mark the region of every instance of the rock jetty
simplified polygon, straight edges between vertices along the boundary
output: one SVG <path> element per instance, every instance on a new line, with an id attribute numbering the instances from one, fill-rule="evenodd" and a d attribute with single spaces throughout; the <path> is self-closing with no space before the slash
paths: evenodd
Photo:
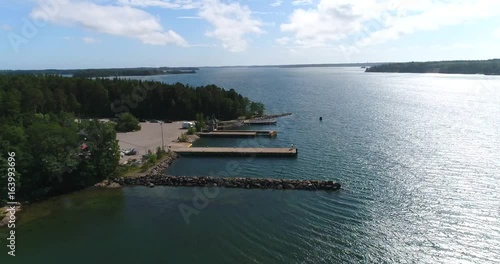
<path id="1" fill-rule="evenodd" d="M 292 115 L 292 113 L 283 113 L 279 114 L 271 114 L 265 115 L 258 117 L 254 118 L 255 120 L 270 119 L 282 117 Z"/>
<path id="2" fill-rule="evenodd" d="M 169 153 L 169 155 L 163 159 L 160 163 L 156 164 L 155 166 L 148 170 L 148 171 L 146 174 L 146 176 L 151 176 L 153 177 L 163 175 L 163 174 L 168 167 L 172 164 L 174 160 L 178 158 L 177 154 L 173 153 Z"/>
<path id="3" fill-rule="evenodd" d="M 178 158 L 178 157 L 174 152 L 170 153 L 157 164 L 150 168 L 147 172 L 140 173 L 134 178 L 151 177 L 155 177 L 163 175 L 164 171 L 171 165 L 174 160 Z M 122 185 L 115 179 L 110 180 L 112 181 L 104 180 L 94 185 L 95 187 L 112 189 L 116 188 L 120 188 Z"/>
<path id="4" fill-rule="evenodd" d="M 104 180 L 104 181 L 97 183 L 93 186 L 101 188 L 107 188 L 111 189 L 120 188 L 121 186 L 117 183 L 113 181 Z"/>
<path id="5" fill-rule="evenodd" d="M 181 176 L 171 176 L 165 175 L 159 176 L 154 176 L 119 178 L 114 180 L 121 185 L 140 185 L 152 187 L 157 185 L 170 186 L 201 187 L 221 187 L 232 188 L 255 189 L 285 189 L 308 190 L 312 191 L 321 190 L 333 191 L 342 188 L 339 183 L 332 181 L 308 180 L 275 179 L 255 178 L 233 178 L 211 177 Z"/>

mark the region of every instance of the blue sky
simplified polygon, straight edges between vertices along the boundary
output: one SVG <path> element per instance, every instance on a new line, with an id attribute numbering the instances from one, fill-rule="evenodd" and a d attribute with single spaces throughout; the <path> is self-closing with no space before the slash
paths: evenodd
<path id="1" fill-rule="evenodd" d="M 494 0 L 274 0 L 267 1 L 259 0 L 232 1 L 218 0 L 1 0 L 0 8 L 0 69 L 90 68 L 156 66 L 207 66 L 361 62 L 412 61 L 466 59 L 487 59 L 500 57 L 500 11 L 500 1 Z"/>

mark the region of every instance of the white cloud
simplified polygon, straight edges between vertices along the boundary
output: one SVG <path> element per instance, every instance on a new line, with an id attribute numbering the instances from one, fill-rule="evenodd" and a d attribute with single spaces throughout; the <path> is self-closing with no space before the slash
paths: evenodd
<path id="1" fill-rule="evenodd" d="M 213 44 L 205 44 L 201 43 L 203 44 L 190 44 L 189 47 L 215 47 L 215 45 Z"/>
<path id="2" fill-rule="evenodd" d="M 253 11 L 250 13 L 257 15 L 284 15 L 284 13 L 282 12 L 266 11 Z M 274 22 L 272 22 L 272 24 L 277 24 Z"/>
<path id="3" fill-rule="evenodd" d="M 293 2 L 292 0 L 292 5 L 296 5 L 294 6 L 301 5 L 310 5 L 312 4 L 312 0 L 294 0 Z"/>
<path id="4" fill-rule="evenodd" d="M 315 9 L 297 9 L 290 15 L 289 22 L 281 25 L 281 31 L 291 33 L 295 35 L 296 44 L 307 46 L 322 46 L 330 42 L 341 39 L 352 33 L 361 30 L 362 22 L 371 17 L 379 8 L 376 0 L 365 0 L 352 2 L 348 0 L 341 0 L 333 2 L 326 0 L 322 0 Z"/>
<path id="5" fill-rule="evenodd" d="M 278 7 L 282 5 L 282 0 L 276 0 L 276 1 L 270 4 L 270 6 L 274 7 Z"/>
<path id="6" fill-rule="evenodd" d="M 500 28 L 497 28 L 493 33 L 494 37 L 495 37 L 500 39 Z"/>
<path id="7" fill-rule="evenodd" d="M 12 29 L 12 27 L 10 25 L 4 24 L 0 26 L 0 29 L 4 31 L 11 31 Z"/>
<path id="8" fill-rule="evenodd" d="M 200 2 L 196 2 L 191 0 L 118 0 L 118 3 L 124 5 L 136 6 L 143 7 L 149 7 L 149 6 L 166 8 L 173 9 L 193 9 L 199 7 Z"/>
<path id="9" fill-rule="evenodd" d="M 276 39 L 276 41 L 278 44 L 283 46 L 289 44 L 291 42 L 291 38 L 287 37 L 284 37 Z"/>
<path id="10" fill-rule="evenodd" d="M 356 1 L 344 0 L 331 1 L 327 0 L 321 0 L 315 8 L 306 9 L 298 8 L 289 16 L 289 20 L 280 27 L 282 32 L 292 34 L 296 45 L 308 47 L 314 47 L 331 45 L 348 37 L 353 37 L 358 46 L 380 43 L 396 39 L 406 34 L 410 34 L 420 31 L 436 30 L 445 26 L 456 25 L 483 18 L 500 15 L 500 1 L 494 0 L 423 0 L 419 1 L 407 0 L 386 0 L 382 1 L 372 0 L 360 0 Z"/>
<path id="11" fill-rule="evenodd" d="M 47 3 L 40 1 L 40 4 L 32 10 L 31 15 L 33 19 L 45 20 L 49 22 L 66 26 L 78 26 L 93 31 L 117 36 L 121 36 L 138 39 L 145 44 L 158 45 L 175 44 L 181 46 L 186 46 L 187 42 L 178 34 L 171 30 L 165 31 L 157 18 L 144 11 L 127 6 L 99 5 L 86 1 L 64 0 L 58 0 L 57 12 L 54 12 L 49 15 L 45 12 Z"/>
<path id="12" fill-rule="evenodd" d="M 471 21 L 490 17 L 500 15 L 500 2 L 487 0 L 461 0 L 463 1 L 445 2 L 439 2 L 428 5 L 424 8 L 419 13 L 410 15 L 393 17 L 385 23 L 385 27 L 371 33 L 359 42 L 360 45 L 376 44 L 396 39 L 403 35 L 411 34 L 420 31 L 424 31 L 437 30 L 443 27 L 462 24 Z"/>
<path id="13" fill-rule="evenodd" d="M 148 7 L 152 6 L 170 9 L 198 9 L 198 16 L 178 16 L 177 19 L 204 19 L 214 26 L 214 30 L 206 32 L 206 36 L 212 37 L 221 41 L 224 48 L 234 52 L 239 52 L 245 50 L 248 45 L 246 38 L 249 34 L 259 34 L 263 33 L 262 27 L 266 25 L 251 16 L 254 14 L 267 14 L 271 12 L 252 12 L 248 7 L 233 1 L 228 3 L 217 0 L 117 0 L 119 4 L 126 6 Z M 277 0 L 270 6 L 281 6 L 282 0 Z"/>
<path id="14" fill-rule="evenodd" d="M 202 19 L 201 17 L 197 16 L 179 16 L 176 18 L 181 19 Z"/>
<path id="15" fill-rule="evenodd" d="M 99 42 L 99 40 L 91 37 L 83 37 L 82 40 L 84 43 L 89 44 L 95 44 Z"/>
<path id="16" fill-rule="evenodd" d="M 238 3 L 233 3 L 227 4 L 223 3 L 218 0 L 206 0 L 198 15 L 212 24 L 216 28 L 212 31 L 207 32 L 207 36 L 217 38 L 223 43 L 223 47 L 233 52 L 239 52 L 245 50 L 248 44 L 244 37 L 245 35 L 252 34 L 259 34 L 263 33 L 261 22 L 251 17 L 252 12 L 248 7 L 242 6 Z"/>

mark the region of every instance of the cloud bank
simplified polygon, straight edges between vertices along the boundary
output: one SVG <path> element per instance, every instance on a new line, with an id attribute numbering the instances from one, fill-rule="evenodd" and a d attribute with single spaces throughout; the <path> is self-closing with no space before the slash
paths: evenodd
<path id="1" fill-rule="evenodd" d="M 493 0 L 459 0 L 449 1 L 423 0 L 419 1 L 401 0 L 388 0 L 384 1 L 370 0 L 359 0 L 355 1 L 345 0 L 320 0 L 316 7 L 307 9 L 301 8 L 295 9 L 289 17 L 287 22 L 280 24 L 280 31 L 292 36 L 294 45 L 305 47 L 318 47 L 331 45 L 352 36 L 359 46 L 381 43 L 396 39 L 402 36 L 420 31 L 438 30 L 442 27 L 456 25 L 479 19 L 500 15 L 500 2 Z"/>
<path id="2" fill-rule="evenodd" d="M 40 1 L 38 6 L 33 9 L 30 15 L 33 19 L 66 26 L 77 26 L 91 31 L 113 35 L 138 39 L 144 44 L 159 45 L 173 44 L 186 47 L 187 43 L 177 32 L 170 30 L 164 30 L 158 19 L 145 11 L 128 6 L 100 5 L 86 1 L 61 0 L 55 1 Z M 53 12 L 46 11 L 51 9 Z"/>
<path id="3" fill-rule="evenodd" d="M 223 43 L 223 47 L 233 52 L 239 52 L 245 50 L 249 44 L 243 37 L 248 34 L 259 34 L 263 33 L 261 22 L 251 17 L 252 12 L 248 7 L 235 3 L 227 4 L 223 3 L 218 0 L 206 0 L 199 13 L 200 17 L 206 20 L 213 25 L 215 29 L 206 33 L 207 36 L 217 38 Z"/>

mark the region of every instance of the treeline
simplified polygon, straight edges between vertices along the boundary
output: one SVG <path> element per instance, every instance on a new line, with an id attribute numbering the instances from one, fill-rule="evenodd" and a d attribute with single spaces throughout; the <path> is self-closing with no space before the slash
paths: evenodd
<path id="1" fill-rule="evenodd" d="M 73 77 L 108 77 L 131 76 L 147 76 L 154 75 L 171 74 L 175 74 L 196 73 L 195 69 L 184 69 L 180 68 L 176 69 L 172 68 L 130 68 L 128 69 L 96 69 L 80 70 L 73 73 Z"/>
<path id="2" fill-rule="evenodd" d="M 175 120 L 187 119 L 194 120 L 197 116 L 215 116 L 220 119 L 229 119 L 262 113 L 264 109 L 263 104 L 253 102 L 232 90 L 227 91 L 214 85 L 196 88 L 178 83 L 171 85 L 155 82 L 135 80 L 108 79 L 69 78 L 57 76 L 4 75 L 0 77 L 0 206 L 8 200 L 7 170 L 13 164 L 8 163 L 8 153 L 15 152 L 16 188 L 16 201 L 34 200 L 79 189 L 96 183 L 114 174 L 118 165 L 119 152 L 114 125 L 94 121 L 78 121 L 87 118 L 112 118 L 129 112 L 140 118 L 168 119 Z"/>
<path id="3" fill-rule="evenodd" d="M 459 74 L 475 74 L 496 75 L 500 75 L 500 59 L 491 59 L 493 60 L 470 61 L 448 61 L 426 62 L 391 63 L 374 66 L 366 69 L 366 72 L 388 72 L 411 73 L 436 73 Z"/>
<path id="4" fill-rule="evenodd" d="M 141 119 L 194 120 L 199 112 L 207 116 L 215 115 L 219 119 L 234 119 L 240 116 L 246 116 L 263 113 L 265 107 L 260 103 L 253 102 L 232 90 L 225 90 L 214 85 L 210 85 L 196 88 L 179 83 L 173 84 L 166 84 L 158 82 L 122 79 L 105 79 L 71 78 L 56 76 L 38 76 L 26 75 L 20 76 L 0 75 L 0 116 L 15 116 L 21 113 L 53 113 L 68 112 L 82 118 L 113 118 L 123 112 L 128 112 Z"/>
<path id="5" fill-rule="evenodd" d="M 195 73 L 200 68 L 188 67 L 162 67 L 158 68 L 146 67 L 142 67 L 138 68 L 121 68 L 99 69 L 87 69 L 65 70 L 50 69 L 44 70 L 6 70 L 0 71 L 0 74 L 7 75 L 63 75 L 77 77 L 108 77 L 131 76 L 144 76 L 168 74 L 174 74 Z"/>
<path id="6" fill-rule="evenodd" d="M 52 114 L 42 114 L 24 113 L 16 116 L 10 115 L 0 117 L 0 206 L 9 201 L 8 192 L 13 190 L 8 187 L 7 171 L 15 170 L 15 201 L 22 202 L 27 200 L 31 201 L 80 189 L 96 183 L 112 175 L 117 168 L 119 157 L 119 149 L 115 132 L 111 124 L 100 123 L 99 121 L 91 121 L 75 122 L 75 116 L 66 113 Z M 15 155 L 15 161 L 7 162 L 8 153 Z"/>

